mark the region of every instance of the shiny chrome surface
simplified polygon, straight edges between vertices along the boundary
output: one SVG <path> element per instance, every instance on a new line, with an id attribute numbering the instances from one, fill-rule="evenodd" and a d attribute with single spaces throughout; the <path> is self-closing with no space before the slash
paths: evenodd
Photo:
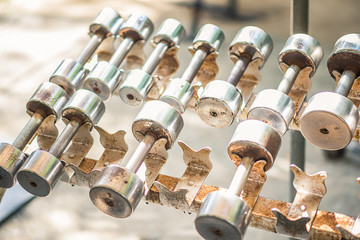
<path id="1" fill-rule="evenodd" d="M 44 119 L 47 116 L 52 114 L 59 118 L 61 113 L 62 109 L 69 99 L 68 95 L 62 88 L 55 84 L 50 82 L 46 82 L 41 84 L 32 96 L 27 103 L 27 112 L 31 115 L 38 111 L 42 111 Z"/>
<path id="2" fill-rule="evenodd" d="M 327 150 L 337 150 L 343 148 L 349 144 L 351 140 L 359 120 L 359 113 L 357 108 L 352 101 L 345 97 L 336 93 L 330 92 L 323 92 L 315 95 L 310 99 L 300 120 L 300 128 L 301 132 L 306 139 L 314 145 Z"/>
<path id="3" fill-rule="evenodd" d="M 267 89 L 260 92 L 256 97 L 248 112 L 247 119 L 253 119 L 258 120 L 266 123 L 272 126 L 281 136 L 285 134 L 295 114 L 295 105 L 291 98 L 287 95 L 279 91 L 271 89 Z"/>
<path id="4" fill-rule="evenodd" d="M 162 101 L 154 100 L 146 103 L 138 114 L 132 125 L 132 131 L 135 137 L 139 141 L 141 141 L 147 133 L 153 134 L 157 139 L 164 138 L 167 140 L 166 149 L 170 149 L 176 140 L 184 124 L 183 119 L 180 113 L 174 108 L 168 104 Z"/>
<path id="5" fill-rule="evenodd" d="M 109 165 L 103 170 L 98 179 L 89 191 L 90 198 L 94 205 L 100 210 L 113 217 L 120 218 L 125 218 L 131 215 L 139 203 L 144 193 L 144 183 L 137 175 L 123 167 L 116 165 Z"/>
<path id="6" fill-rule="evenodd" d="M 236 87 L 229 83 L 224 81 L 219 80 L 215 80 L 207 84 L 201 96 L 198 100 L 195 106 L 196 111 L 199 116 L 203 121 L 211 126 L 220 128 L 225 127 L 231 125 L 240 109 L 242 102 L 242 96 L 240 91 Z"/>
<path id="7" fill-rule="evenodd" d="M 263 169 L 266 171 L 271 168 L 279 150 L 281 145 L 281 138 L 277 131 L 272 127 L 268 124 L 257 120 L 245 120 L 238 125 L 232 137 L 228 146 L 228 153 L 231 159 L 234 161 L 236 165 L 240 164 L 242 158 L 246 157 L 250 157 L 256 161 L 260 160 L 264 160 L 267 162 Z"/>
<path id="8" fill-rule="evenodd" d="M 70 121 L 74 118 L 80 119 L 83 123 L 88 122 L 92 124 L 92 128 L 100 120 L 103 115 L 105 111 L 105 106 L 101 98 L 94 93 L 88 90 L 81 89 L 76 92 L 68 102 L 64 108 L 62 112 L 62 117 L 68 121 Z"/>
<path id="9" fill-rule="evenodd" d="M 49 195 L 55 186 L 59 181 L 64 169 L 63 163 L 57 158 L 51 154 L 45 151 L 37 150 L 32 153 L 27 160 L 22 168 L 17 175 L 17 179 L 20 185 L 27 191 L 32 194 L 36 196 L 44 197 Z"/>
<path id="10" fill-rule="evenodd" d="M 154 26 L 152 22 L 146 15 L 139 13 L 132 13 L 128 18 L 123 24 L 120 29 L 119 34 L 122 38 L 131 38 L 133 41 L 144 40 L 146 41 L 154 30 Z"/>
<path id="11" fill-rule="evenodd" d="M 130 105 L 137 106 L 143 103 L 153 83 L 153 78 L 149 74 L 144 71 L 140 69 L 135 69 L 130 72 L 126 78 L 121 84 L 118 92 L 121 99 L 126 103 Z"/>
<path id="12" fill-rule="evenodd" d="M 182 80 L 184 79 L 174 78 L 176 79 L 171 79 L 162 95 L 161 95 L 159 100 L 160 100 L 169 104 L 179 111 L 180 113 L 184 113 L 190 101 L 193 97 L 195 93 L 195 91 L 193 87 L 189 82 Z"/>
<path id="13" fill-rule="evenodd" d="M 170 18 L 171 19 L 166 19 L 161 25 L 158 30 L 153 39 L 153 41 L 156 45 L 162 41 L 166 41 L 167 42 L 169 47 L 173 47 L 171 46 L 177 45 L 182 41 L 186 34 L 185 29 L 181 22 L 178 21 Z"/>
<path id="14" fill-rule="evenodd" d="M 110 63 L 103 61 L 99 61 L 92 70 L 86 77 L 83 84 L 83 88 L 91 91 L 98 95 L 103 101 L 108 100 L 111 96 L 113 92 L 118 85 L 121 79 L 121 76 L 123 72 L 113 65 L 109 64 Z"/>
<path id="15" fill-rule="evenodd" d="M 193 41 L 193 48 L 196 50 L 203 48 L 207 49 L 208 53 L 216 51 L 219 49 L 225 37 L 223 32 L 218 26 L 211 24 L 204 24 L 200 29 Z"/>

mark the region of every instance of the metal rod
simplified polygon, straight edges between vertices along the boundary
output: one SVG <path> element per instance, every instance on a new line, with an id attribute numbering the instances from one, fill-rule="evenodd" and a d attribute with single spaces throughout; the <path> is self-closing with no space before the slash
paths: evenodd
<path id="1" fill-rule="evenodd" d="M 245 71 L 251 60 L 250 57 L 246 56 L 240 56 L 239 58 L 232 69 L 227 79 L 227 82 L 235 86 L 238 84 Z"/>
<path id="2" fill-rule="evenodd" d="M 141 165 L 143 163 L 151 149 L 156 141 L 156 139 L 153 135 L 149 134 L 146 134 L 143 139 L 138 146 L 128 162 L 127 163 L 125 167 L 129 170 L 135 173 L 137 172 Z"/>
<path id="3" fill-rule="evenodd" d="M 300 68 L 296 65 L 291 65 L 286 71 L 283 76 L 283 78 L 280 83 L 277 89 L 278 90 L 288 95 L 300 71 Z"/>
<path id="4" fill-rule="evenodd" d="M 72 119 L 66 126 L 59 136 L 55 141 L 51 147 L 49 151 L 49 153 L 50 153 L 56 157 L 59 158 L 66 148 L 81 126 L 81 124 L 79 120 L 75 119 Z"/>
<path id="5" fill-rule="evenodd" d="M 244 157 L 241 162 L 239 166 L 238 166 L 235 174 L 229 187 L 228 192 L 230 192 L 234 194 L 235 195 L 240 196 L 240 195 L 244 188 L 246 183 L 246 181 L 252 169 L 254 163 L 254 159 L 249 157 Z"/>
<path id="6" fill-rule="evenodd" d="M 308 34 L 309 9 L 309 0 L 290 0 L 291 7 L 290 20 L 291 24 L 290 25 L 290 35 L 297 33 L 303 33 Z M 305 166 L 305 140 L 300 131 L 290 130 L 290 139 L 291 143 L 290 148 L 290 164 L 296 164 L 300 169 L 304 170 Z M 293 186 L 294 175 L 292 171 L 290 171 L 290 198 L 291 202 L 294 199 L 297 192 Z M 294 240 L 296 238 L 289 238 L 290 240 Z M 304 101 L 307 99 L 305 97 Z"/>
<path id="7" fill-rule="evenodd" d="M 353 84 L 356 77 L 356 75 L 354 71 L 350 70 L 345 70 L 342 74 L 336 87 L 335 92 L 344 96 L 348 96 Z"/>
<path id="8" fill-rule="evenodd" d="M 308 33 L 309 10 L 309 0 L 291 0 L 291 13 L 290 22 L 291 20 L 290 28 L 290 34 L 292 35 L 296 33 Z"/>
<path id="9" fill-rule="evenodd" d="M 163 41 L 158 43 L 153 51 L 141 69 L 150 75 L 153 73 L 156 68 L 168 49 L 169 45 L 167 42 L 163 42 Z"/>
<path id="10" fill-rule="evenodd" d="M 37 131 L 44 120 L 44 118 L 38 109 L 32 116 L 15 140 L 14 139 L 13 146 L 15 147 L 22 151 Z"/>
<path id="11" fill-rule="evenodd" d="M 196 50 L 194 55 L 191 61 L 183 74 L 181 79 L 190 83 L 192 83 L 192 82 L 202 65 L 206 58 L 208 54 L 207 52 L 201 49 L 197 49 L 199 50 Z"/>
<path id="12" fill-rule="evenodd" d="M 85 63 L 89 60 L 101 43 L 103 41 L 104 37 L 103 35 L 94 34 L 91 38 L 89 42 L 80 54 L 77 59 L 77 63 L 78 61 L 81 65 L 85 65 Z"/>
<path id="13" fill-rule="evenodd" d="M 109 63 L 117 67 L 119 67 L 122 62 L 125 58 L 128 53 L 134 44 L 134 41 L 130 38 L 125 38 L 122 42 L 109 61 Z"/>

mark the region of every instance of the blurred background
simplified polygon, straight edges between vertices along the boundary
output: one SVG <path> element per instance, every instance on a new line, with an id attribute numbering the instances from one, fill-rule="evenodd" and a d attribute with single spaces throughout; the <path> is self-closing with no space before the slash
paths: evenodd
<path id="1" fill-rule="evenodd" d="M 28 120 L 25 110 L 26 102 L 41 82 L 47 81 L 60 62 L 65 58 L 75 58 L 89 40 L 87 34 L 89 25 L 103 7 L 113 7 L 125 18 L 132 13 L 140 11 L 148 15 L 155 25 L 155 31 L 166 18 L 175 18 L 183 23 L 190 37 L 193 29 L 198 30 L 202 24 L 211 23 L 218 25 L 225 33 L 226 38 L 220 50 L 218 59 L 219 69 L 217 79 L 226 79 L 233 65 L 228 55 L 229 44 L 239 29 L 248 25 L 258 26 L 270 34 L 274 43 L 274 50 L 262 70 L 262 78 L 255 92 L 268 88 L 276 88 L 282 76 L 277 61 L 278 54 L 289 36 L 290 22 L 290 1 L 278 0 L 237 0 L 235 5 L 230 5 L 228 0 L 203 0 L 201 8 L 196 7 L 195 1 L 163 0 L 144 1 L 136 0 L 109 0 L 105 1 L 87 0 L 0 0 L 0 79 L 0 141 L 12 142 Z M 0 239 L 13 240 L 21 239 L 32 240 L 114 239 L 129 240 L 202 239 L 197 233 L 193 223 L 196 214 L 185 214 L 180 211 L 141 202 L 135 213 L 129 219 L 115 219 L 100 212 L 91 202 L 88 196 L 88 189 L 76 187 L 61 183 L 48 198 L 37 198 L 7 221 L 0 225 Z M 359 177 L 360 159 L 357 150 L 358 143 L 352 143 L 342 158 L 329 159 L 323 151 L 307 143 L 306 148 L 306 173 L 313 173 L 324 170 L 329 174 L 326 183 L 328 190 L 320 205 L 320 209 L 330 211 L 339 212 L 356 217 L 360 209 L 358 196 L 360 189 L 355 180 Z M 360 16 L 358 12 L 360 5 L 359 0 L 310 1 L 309 33 L 319 41 L 324 49 L 324 58 L 316 74 L 312 79 L 313 85 L 310 96 L 319 91 L 328 91 L 334 89 L 334 81 L 328 73 L 326 63 L 335 41 L 346 33 L 359 33 Z M 212 150 L 210 157 L 214 166 L 205 183 L 224 187 L 228 187 L 236 167 L 227 156 L 227 145 L 237 124 L 225 129 L 214 129 L 202 122 L 193 110 L 189 109 L 184 115 L 185 126 L 178 139 L 182 140 L 194 149 L 210 146 Z M 274 166 L 267 174 L 268 178 L 260 195 L 262 196 L 290 202 L 289 191 L 290 187 L 289 176 L 289 132 L 283 138 L 282 147 Z M 140 108 L 126 106 L 116 95 L 106 103 L 107 111 L 99 125 L 111 133 L 121 129 L 127 131 L 126 140 L 130 148 L 124 159 L 129 159 L 137 144 L 131 133 L 131 124 Z M 180 148 L 176 143 L 169 153 L 169 157 L 162 173 L 177 177 L 181 176 L 185 168 Z M 186 49 L 192 44 L 191 39 L 183 42 L 179 51 L 180 67 L 175 75 L 180 77 L 192 55 Z M 286 239 L 288 238 L 253 228 L 249 228 L 245 239 Z M 89 157 L 98 158 L 102 152 L 92 151 Z M 145 50 L 149 54 L 152 49 L 147 43 Z M 94 133 L 95 140 L 99 137 Z"/>

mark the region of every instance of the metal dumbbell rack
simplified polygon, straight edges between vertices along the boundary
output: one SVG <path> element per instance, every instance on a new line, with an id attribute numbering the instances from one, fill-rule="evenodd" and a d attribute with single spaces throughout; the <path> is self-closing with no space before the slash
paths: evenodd
<path id="1" fill-rule="evenodd" d="M 27 137 L 27 146 L 16 147 L 28 154 L 33 151 L 33 145 L 37 145 L 41 149 L 47 150 L 62 161 L 67 169 L 62 177 L 63 181 L 74 185 L 90 187 L 92 191 L 90 195 L 95 205 L 101 210 L 114 217 L 128 217 L 134 210 L 144 193 L 146 201 L 189 212 L 200 212 L 200 217 L 205 211 L 200 210 L 206 196 L 216 192 L 226 192 L 242 199 L 241 215 L 246 219 L 227 220 L 241 230 L 230 236 L 243 236 L 248 223 L 253 227 L 302 239 L 360 239 L 357 229 L 360 220 L 341 214 L 318 210 L 318 205 L 326 193 L 324 181 L 326 177 L 325 171 L 310 176 L 294 165 L 290 167 L 295 176 L 294 183 L 296 192 L 293 203 L 284 202 L 258 196 L 266 179 L 265 172 L 273 163 L 280 145 L 279 140 L 284 130 L 280 134 L 273 130 L 277 140 L 263 142 L 249 138 L 255 134 L 243 137 L 244 129 L 235 134 L 229 146 L 229 155 L 233 154 L 232 160 L 239 167 L 228 190 L 213 186 L 202 184 L 212 168 L 207 147 L 196 152 L 180 141 L 187 167 L 182 177 L 178 178 L 160 174 L 161 168 L 167 160 L 167 150 L 173 145 L 182 126 L 181 114 L 189 107 L 195 107 L 195 103 L 200 95 L 196 82 L 206 86 L 214 78 L 218 70 L 215 61 L 222 40 L 221 31 L 211 26 L 208 31 L 201 32 L 195 39 L 192 46 L 194 57 L 180 79 L 172 79 L 165 89 L 157 86 L 164 86 L 174 69 L 168 70 L 164 77 L 153 80 L 151 76 L 157 65 L 161 65 L 161 59 L 167 55 L 162 52 L 176 49 L 179 39 L 172 42 L 173 38 L 181 38 L 181 32 L 164 33 L 160 30 L 159 38 L 154 39 L 156 46 L 154 53 L 142 69 L 147 77 L 141 78 L 146 84 L 156 86 L 147 100 L 160 99 L 147 102 L 132 126 L 134 135 L 140 142 L 139 147 L 125 167 L 120 166 L 121 161 L 128 149 L 124 139 L 124 131 L 110 134 L 98 126 L 94 126 L 97 120 L 80 131 L 80 122 L 72 117 L 73 111 L 80 105 L 65 107 L 62 116 L 70 122 L 58 139 L 53 121 L 43 123 L 35 136 Z M 144 20 L 142 25 L 133 25 L 130 20 L 119 27 L 123 41 L 108 63 L 100 61 L 87 76 L 83 73 L 70 80 L 62 79 L 63 84 L 78 82 L 84 77 L 84 86 L 95 93 L 85 90 L 76 90 L 77 86 L 71 88 L 70 94 L 84 93 L 98 95 L 98 102 L 108 99 L 118 83 L 113 79 L 119 79 L 122 75 L 118 69 L 135 41 L 147 40 L 153 28 Z M 231 122 L 235 117 L 245 121 L 238 127 L 253 123 L 259 124 L 268 129 L 273 129 L 269 125 L 257 120 L 246 120 L 252 105 L 256 99 L 256 94 L 250 94 L 257 81 L 248 82 L 249 75 L 255 76 L 268 53 L 263 51 L 263 58 L 243 58 L 241 50 L 236 48 L 236 38 L 229 53 L 235 54 L 235 66 L 228 79 L 232 87 L 237 86 L 242 90 L 244 103 L 232 108 Z M 289 95 L 293 101 L 296 115 L 292 115 L 293 120 L 290 129 L 299 130 L 299 121 L 306 108 L 305 96 L 310 87 L 307 83 L 313 69 L 301 68 L 280 59 L 280 64 L 286 73 L 284 79 L 278 90 Z M 93 143 L 90 131 L 93 125 L 98 132 L 105 151 L 98 160 L 85 158 Z M 249 150 L 246 156 L 239 157 L 245 150 L 241 149 L 244 140 L 255 149 L 265 149 L 261 159 L 260 152 L 252 157 Z M 359 81 L 349 70 L 344 78 L 352 83 L 338 83 L 339 88 L 345 85 L 346 91 L 336 90 L 343 95 L 347 95 L 353 81 Z M 221 227 L 212 231 L 205 230 L 220 239 L 225 231 Z M 148 86 L 144 94 L 142 86 L 135 84 L 144 99 L 150 91 Z M 354 131 L 353 140 L 359 140 L 359 124 Z M 86 61 L 80 56 L 77 60 L 82 66 Z M 263 140 L 265 130 L 260 132 L 259 139 Z M 108 197 L 113 193 L 118 194 L 119 198 Z M 89 60 L 91 54 L 80 54 Z M 67 85 L 59 84 L 63 89 L 68 90 Z M 90 44 L 100 40 L 93 37 Z M 118 186 L 124 186 L 128 188 L 125 192 Z M 72 139 L 72 144 L 65 152 L 65 149 Z M 128 207 L 124 211 L 119 202 Z M 252 215 L 251 221 L 247 216 L 250 211 Z M 168 44 L 165 51 L 163 39 Z M 352 95 L 358 92 L 354 87 Z M 296 26 L 296 16 L 294 16 L 294 26 Z M 112 177 L 117 177 L 117 182 L 113 181 Z M 130 93 L 125 90 L 125 97 Z M 169 126 L 176 127 L 169 131 Z M 94 50 L 98 47 L 87 47 Z M 242 112 L 237 114 L 236 108 Z M 276 145 L 270 147 L 269 142 Z M 169 56 L 174 57 L 173 51 Z M 68 129 L 72 134 L 67 134 Z"/>

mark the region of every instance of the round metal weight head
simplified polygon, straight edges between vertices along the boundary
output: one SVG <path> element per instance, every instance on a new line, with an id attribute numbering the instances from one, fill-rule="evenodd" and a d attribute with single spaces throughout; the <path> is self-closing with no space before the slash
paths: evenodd
<path id="1" fill-rule="evenodd" d="M 227 127 L 232 124 L 232 123 L 240 109 L 242 102 L 242 96 L 240 91 L 236 87 L 229 83 L 225 81 L 218 80 L 214 80 L 207 84 L 201 96 L 198 100 L 195 106 L 197 113 L 202 120 L 206 123 L 211 126 L 220 128 Z"/>
<path id="2" fill-rule="evenodd" d="M 120 218 L 125 218 L 131 215 L 139 203 L 144 193 L 144 183 L 136 174 L 118 165 L 110 165 L 104 168 L 100 176 L 90 190 L 90 198 L 96 207 L 103 212 L 113 217 Z"/>
<path id="3" fill-rule="evenodd" d="M 264 160 L 268 163 L 264 166 L 264 172 L 271 168 L 279 150 L 281 145 L 281 138 L 279 134 L 273 127 L 268 124 L 257 120 L 245 120 L 238 125 L 232 137 L 228 146 L 228 153 L 230 157 L 235 163 L 236 165 L 240 164 L 242 157 L 252 157 L 255 161 L 260 160 Z"/>
<path id="4" fill-rule="evenodd" d="M 295 105 L 291 98 L 287 95 L 279 91 L 271 89 L 266 89 L 268 90 L 261 91 L 256 97 L 248 112 L 247 119 L 253 119 L 258 120 L 266 123 L 272 126 L 281 136 L 285 134 L 295 114 Z"/>
<path id="5" fill-rule="evenodd" d="M 171 47 L 179 44 L 185 36 L 186 33 L 184 28 L 182 24 L 178 21 L 170 18 L 171 19 L 166 19 L 161 25 L 159 29 L 153 39 L 153 43 L 157 44 L 162 41 L 166 41 L 169 45 L 169 47 Z"/>
<path id="6" fill-rule="evenodd" d="M 180 113 L 184 113 L 189 103 L 194 95 L 195 91 L 192 85 L 188 82 L 179 78 L 175 78 L 177 79 L 171 79 L 162 95 L 161 94 L 160 100 L 169 104 L 178 110 Z"/>
<path id="7" fill-rule="evenodd" d="M 105 106 L 101 98 L 94 93 L 88 90 L 81 89 L 76 92 L 68 102 L 64 108 L 62 112 L 62 117 L 68 121 L 70 121 L 74 118 L 81 120 L 83 124 L 87 122 L 91 123 L 93 127 L 100 120 L 103 115 L 105 111 Z"/>
<path id="8" fill-rule="evenodd" d="M 230 240 L 243 239 L 246 230 L 251 220 L 251 214 L 250 207 L 239 197 L 230 193 L 215 191 L 208 194 L 202 204 L 195 221 L 195 227 L 199 234 L 205 239 Z"/>
<path id="9" fill-rule="evenodd" d="M 83 86 L 84 89 L 88 89 L 96 94 L 104 101 L 110 98 L 113 92 L 118 85 L 120 81 L 122 73 L 117 67 L 104 61 L 99 61 L 95 66 L 91 72 L 87 75 L 84 81 Z"/>
<path id="10" fill-rule="evenodd" d="M 208 52 L 212 52 L 217 51 L 220 47 L 224 40 L 224 34 L 222 30 L 218 27 L 216 25 L 210 24 L 206 24 L 201 27 L 201 28 L 195 37 L 193 41 L 193 48 L 196 50 L 202 47 L 208 49 Z"/>
<path id="11" fill-rule="evenodd" d="M 63 173 L 64 167 L 63 163 L 53 155 L 45 151 L 37 150 L 30 155 L 22 169 L 17 173 L 17 179 L 20 185 L 27 191 L 32 194 L 36 196 L 44 197 L 49 195 L 55 186 L 59 181 Z"/>
<path id="12" fill-rule="evenodd" d="M 359 119 L 359 113 L 356 107 L 351 100 L 341 95 L 331 92 L 323 92 L 315 95 L 310 99 L 300 120 L 300 128 L 301 132 L 306 139 L 317 147 L 327 150 L 338 150 L 343 148 L 348 145 L 351 141 Z"/>
<path id="13" fill-rule="evenodd" d="M 182 129 L 184 124 L 183 119 L 180 113 L 174 108 L 168 104 L 162 101 L 154 100 L 146 103 L 138 114 L 135 120 L 132 125 L 132 131 L 135 137 L 139 142 L 142 140 L 146 133 L 152 133 L 157 139 L 164 138 L 167 140 L 166 149 L 170 149 L 176 140 L 179 134 Z"/>
<path id="14" fill-rule="evenodd" d="M 15 183 L 15 176 L 18 171 L 24 163 L 26 159 L 27 156 L 21 151 L 17 148 L 7 143 L 1 143 L 0 146 L 0 187 L 3 188 L 11 188 Z"/>
<path id="15" fill-rule="evenodd" d="M 117 35 L 120 28 L 124 21 L 123 19 L 116 10 L 115 10 L 111 8 L 107 7 L 103 9 L 102 9 L 93 22 L 90 26 L 89 29 L 91 35 L 94 34 L 99 34 L 105 37 L 112 35 Z"/>
<path id="16" fill-rule="evenodd" d="M 262 61 L 261 67 L 263 65 L 272 51 L 273 47 L 273 43 L 271 37 L 263 30 L 257 27 L 252 26 L 248 26 L 239 30 L 239 31 L 233 40 L 230 46 L 229 53 L 238 56 L 246 55 L 250 56 L 252 60 L 257 59 L 261 59 Z"/>
<path id="17" fill-rule="evenodd" d="M 147 16 L 140 13 L 135 13 L 137 14 L 131 14 L 128 19 L 124 22 L 120 29 L 119 34 L 122 38 L 130 38 L 134 40 L 135 42 L 139 40 L 147 40 L 153 31 L 154 27 L 152 22 Z"/>
<path id="18" fill-rule="evenodd" d="M 329 73 L 330 73 L 334 79 L 336 77 L 332 74 L 334 70 L 340 73 L 347 69 L 353 70 L 358 76 L 360 73 L 360 34 L 348 34 L 338 39 L 334 46 L 332 53 L 329 58 L 327 64 Z"/>
<path id="19" fill-rule="evenodd" d="M 144 71 L 140 69 L 136 69 L 131 71 L 126 78 L 121 84 L 118 92 L 121 99 L 126 103 L 130 105 L 137 106 L 143 103 L 153 84 L 153 79 L 149 74 Z"/>
<path id="20" fill-rule="evenodd" d="M 284 46 L 279 55 L 278 60 L 279 64 L 284 63 L 288 66 L 295 65 L 302 69 L 307 67 L 311 67 L 312 71 L 310 77 L 314 74 L 323 56 L 323 50 L 318 41 L 314 38 L 306 34 L 295 34 L 290 36 Z"/>
<path id="21" fill-rule="evenodd" d="M 85 71 L 80 63 L 74 60 L 70 59 L 66 59 L 64 60 L 63 60 L 55 71 L 50 78 L 49 81 L 54 83 L 58 85 L 64 89 L 69 95 L 71 97 L 80 85 L 83 77 L 85 73 Z"/>
<path id="22" fill-rule="evenodd" d="M 44 117 L 54 114 L 58 118 L 60 117 L 60 113 L 62 109 L 69 99 L 68 95 L 64 89 L 53 83 L 49 82 L 46 82 L 41 84 L 27 103 L 27 111 L 31 116 L 38 110 L 42 110 L 44 114 Z"/>

